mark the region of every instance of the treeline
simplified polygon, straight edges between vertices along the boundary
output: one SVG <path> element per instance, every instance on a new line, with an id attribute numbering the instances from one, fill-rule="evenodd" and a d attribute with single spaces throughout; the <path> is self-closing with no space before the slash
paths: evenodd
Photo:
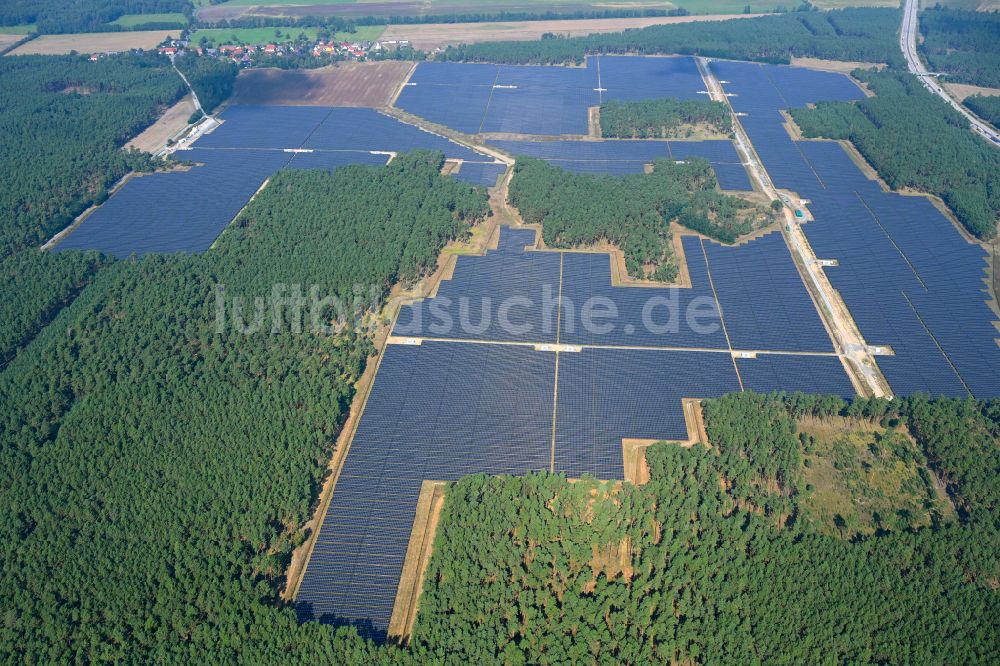
<path id="1" fill-rule="evenodd" d="M 182 13 L 190 16 L 192 9 L 191 0 L 87 0 L 72 2 L 64 0 L 7 0 L 0 4 L 0 26 L 36 23 L 36 31 L 40 33 L 61 33 L 112 31 L 128 29 L 111 23 L 124 15 L 133 14 Z M 164 24 L 168 28 L 181 27 L 174 23 Z"/>
<path id="2" fill-rule="evenodd" d="M 534 158 L 518 157 L 509 189 L 509 200 L 519 211 L 525 222 L 542 224 L 543 241 L 549 246 L 560 248 L 580 247 L 606 241 L 622 249 L 629 276 L 669 282 L 677 277 L 678 267 L 672 251 L 670 225 L 671 220 L 723 242 L 733 242 L 737 237 L 767 225 L 773 220 L 772 212 L 739 198 L 717 192 L 715 175 L 708 161 L 697 159 L 679 164 L 671 160 L 657 160 L 651 174 L 638 174 L 621 177 L 573 173 Z"/>
<path id="3" fill-rule="evenodd" d="M 668 98 L 632 101 L 610 101 L 601 105 L 599 114 L 602 137 L 634 139 L 682 138 L 689 136 L 700 125 L 705 126 L 717 133 L 729 135 L 732 131 L 731 117 L 728 106 L 721 102 L 705 100 L 682 100 Z"/>
<path id="4" fill-rule="evenodd" d="M 988 87 L 1000 87 L 1000 13 L 956 10 L 937 6 L 921 13 L 919 17 L 919 28 L 923 39 L 919 44 L 920 51 L 932 71 L 946 73 L 945 81 L 952 81 Z"/>
<path id="5" fill-rule="evenodd" d="M 651 8 L 618 8 L 600 10 L 550 11 L 541 12 L 517 11 L 460 13 L 438 13 L 414 15 L 372 15 L 352 17 L 332 16 L 276 17 L 251 14 L 239 18 L 210 22 L 199 22 L 200 27 L 281 27 L 289 25 L 306 27 L 323 26 L 340 31 L 359 25 L 414 24 L 435 24 L 563 20 L 686 16 L 692 13 L 684 8 L 665 9 Z"/>
<path id="6" fill-rule="evenodd" d="M 125 143 L 153 122 L 162 110 L 182 98 L 186 87 L 163 56 L 107 57 L 91 63 L 83 56 L 21 56 L 0 59 L 0 153 L 0 214 L 0 254 L 38 243 L 67 225 L 90 204 L 103 198 L 107 188 L 131 170 L 138 158 L 120 149 Z"/>
<path id="7" fill-rule="evenodd" d="M 375 650 L 352 635 L 312 623 L 303 625 L 277 600 L 291 552 L 305 537 L 301 530 L 316 502 L 333 444 L 372 346 L 360 323 L 370 304 L 369 286 L 379 297 L 394 280 L 412 281 L 431 268 L 443 243 L 487 213 L 486 192 L 439 175 L 441 154 L 399 155 L 389 167 L 346 167 L 335 172 L 279 173 L 208 254 L 148 257 L 109 265 L 0 375 L 0 592 L 5 614 L 0 627 L 0 653 L 11 662 L 140 662 L 360 663 Z M 319 299 L 339 294 L 348 303 L 348 316 L 337 320 L 333 306 L 316 310 L 322 324 L 339 323 L 332 333 L 295 328 L 296 321 L 310 326 L 311 302 L 298 311 L 294 289 L 317 285 Z M 275 285 L 284 285 L 277 311 L 268 299 Z M 235 321 L 237 298 L 243 298 L 242 325 Z M 255 298 L 266 304 L 257 320 Z"/>
<path id="8" fill-rule="evenodd" d="M 977 115 L 995 126 L 1000 126 L 1000 95 L 996 96 L 985 96 L 977 94 L 966 98 L 962 103 Z"/>
<path id="9" fill-rule="evenodd" d="M 581 63 L 586 55 L 599 53 L 686 54 L 787 64 L 792 56 L 897 64 L 904 64 L 895 37 L 900 21 L 899 9 L 862 9 L 815 12 L 799 12 L 751 19 L 655 26 L 620 33 L 596 34 L 585 37 L 514 42 L 492 42 L 450 47 L 440 56 L 445 60 L 494 62 L 506 64 L 548 64 Z"/>
<path id="10" fill-rule="evenodd" d="M 850 140 L 891 188 L 910 187 L 940 196 L 970 233 L 981 239 L 992 239 L 997 233 L 997 218 L 1000 213 L 1000 152 L 970 132 L 964 117 L 922 86 L 916 78 L 906 72 L 857 70 L 852 75 L 865 83 L 876 95 L 857 102 L 820 102 L 813 108 L 791 109 L 790 113 L 805 136 Z"/>
<path id="11" fill-rule="evenodd" d="M 863 400 L 849 406 L 836 397 L 801 396 L 773 397 L 742 393 L 706 402 L 705 415 L 712 449 L 661 444 L 647 449 L 650 481 L 644 486 L 618 485 L 587 479 L 574 483 L 545 473 L 524 478 L 471 476 L 449 486 L 409 651 L 419 660 L 477 663 L 807 663 L 995 663 L 1000 657 L 993 618 L 1000 616 L 1000 600 L 994 588 L 999 572 L 997 521 L 1000 404 L 925 399 Z M 961 522 L 941 522 L 919 530 L 889 531 L 847 540 L 815 530 L 800 515 L 800 503 L 807 492 L 802 481 L 802 448 L 793 414 L 796 409 L 820 416 L 843 413 L 908 424 L 917 441 L 968 513 Z"/>
<path id="12" fill-rule="evenodd" d="M 221 103 L 231 96 L 239 70 L 238 66 L 229 60 L 212 57 L 200 57 L 192 53 L 187 53 L 174 61 L 177 68 L 184 74 L 194 91 L 204 111 L 209 114 Z"/>
<path id="13" fill-rule="evenodd" d="M 38 245 L 68 225 L 91 204 L 103 201 L 110 186 L 132 170 L 149 170 L 155 163 L 147 154 L 120 150 L 130 138 L 152 123 L 160 112 L 183 95 L 185 87 L 165 58 L 156 56 L 105 58 L 93 63 L 80 56 L 21 56 L 0 59 L 0 183 L 0 274 L 5 275 L 0 292 L 4 304 L 0 322 L 0 366 L 6 362 L 88 284 L 107 259 L 74 253 L 53 255 L 38 252 Z"/>

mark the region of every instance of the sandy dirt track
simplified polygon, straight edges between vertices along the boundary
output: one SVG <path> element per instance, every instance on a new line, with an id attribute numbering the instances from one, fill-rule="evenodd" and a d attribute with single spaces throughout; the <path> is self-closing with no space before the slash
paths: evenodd
<path id="1" fill-rule="evenodd" d="M 566 20 L 478 23 L 389 25 L 383 35 L 382 40 L 408 40 L 416 49 L 431 50 L 453 44 L 495 41 L 538 40 L 545 32 L 571 36 L 583 36 L 594 33 L 622 31 L 626 29 L 640 28 L 656 25 L 749 18 L 760 15 L 752 14 L 727 14 L 696 16 Z"/>
<path id="2" fill-rule="evenodd" d="M 195 108 L 191 95 L 187 95 L 173 106 L 166 110 L 156 122 L 126 144 L 126 146 L 153 153 L 164 147 L 168 139 L 187 126 L 187 122 Z"/>
<path id="3" fill-rule="evenodd" d="M 89 33 L 58 35 L 42 35 L 13 50 L 9 55 L 18 55 L 39 54 L 48 55 L 67 54 L 74 50 L 80 53 L 123 51 L 135 48 L 153 49 L 168 37 L 179 37 L 180 30 L 169 31 L 136 31 L 101 33 Z"/>
<path id="4" fill-rule="evenodd" d="M 253 69 L 241 72 L 237 80 L 233 103 L 321 106 L 386 107 L 407 76 L 413 64 L 408 62 L 392 61 L 365 63 L 346 63 L 314 70 Z"/>

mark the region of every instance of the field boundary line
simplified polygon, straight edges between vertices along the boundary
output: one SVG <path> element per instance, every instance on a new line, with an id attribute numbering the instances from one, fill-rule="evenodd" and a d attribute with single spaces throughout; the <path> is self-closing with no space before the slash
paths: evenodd
<path id="1" fill-rule="evenodd" d="M 726 326 L 724 313 L 714 283 L 712 276 L 710 264 L 704 244 L 704 239 L 699 239 L 706 266 L 706 272 L 710 286 L 712 290 L 719 314 L 720 322 L 727 344 L 729 353 L 740 388 L 741 392 L 745 390 L 733 350 L 732 344 Z"/>

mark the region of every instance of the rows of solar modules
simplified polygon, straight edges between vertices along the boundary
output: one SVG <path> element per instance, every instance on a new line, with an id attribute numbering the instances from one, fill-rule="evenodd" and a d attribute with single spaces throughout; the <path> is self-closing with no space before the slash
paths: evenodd
<path id="1" fill-rule="evenodd" d="M 513 155 L 523 155 L 543 159 L 554 165 L 576 172 L 622 175 L 644 172 L 645 166 L 659 159 L 687 160 L 696 157 L 708 160 L 712 165 L 722 189 L 747 191 L 752 190 L 748 175 L 731 141 L 725 140 L 686 141 L 620 140 L 592 141 L 552 141 L 496 140 L 492 144 Z"/>
<path id="2" fill-rule="evenodd" d="M 183 153 L 183 159 L 204 164 L 185 171 L 156 173 L 133 178 L 88 217 L 83 223 L 56 246 L 57 251 L 83 249 L 100 251 L 120 258 L 154 252 L 168 253 L 205 251 L 270 174 L 288 165 L 290 155 L 282 152 L 253 150 L 225 151 L 191 150 Z"/>
<path id="3" fill-rule="evenodd" d="M 711 276 L 721 307 L 729 339 L 735 349 L 833 352 L 832 342 L 801 279 L 782 236 L 778 233 L 770 233 L 743 246 L 729 247 L 710 241 L 702 241 L 711 270 Z"/>
<path id="4" fill-rule="evenodd" d="M 610 257 L 607 253 L 524 251 L 524 247 L 533 243 L 532 231 L 519 233 L 504 227 L 500 247 L 481 256 L 458 256 L 452 279 L 441 282 L 437 295 L 402 308 L 393 333 L 398 336 L 497 341 L 613 346 L 727 349 L 726 332 L 733 348 L 751 350 L 833 352 L 832 344 L 780 234 L 772 233 L 743 245 L 728 247 L 692 236 L 681 238 L 692 286 L 688 288 L 649 288 L 612 286 Z"/>
<path id="5" fill-rule="evenodd" d="M 388 345 L 296 599 L 300 618 L 358 626 L 362 633 L 380 640 L 386 633 L 414 515 L 416 500 L 422 480 L 451 480 L 473 472 L 520 474 L 539 469 L 613 479 L 623 476 L 622 439 L 686 439 L 682 399 L 713 397 L 741 389 L 736 363 L 753 389 L 851 393 L 850 383 L 836 356 L 772 354 L 734 361 L 725 341 L 708 269 L 757 283 L 789 278 L 778 269 L 766 276 L 753 270 L 756 263 L 792 263 L 787 251 L 778 252 L 775 234 L 739 247 L 723 248 L 692 236 L 683 240 L 693 287 L 689 289 L 612 288 L 608 254 L 534 251 L 535 231 L 503 227 L 496 248 L 481 257 L 459 256 L 452 279 L 442 282 L 436 297 L 403 309 L 393 333 L 425 338 L 418 344 Z M 798 308 L 808 297 L 796 274 L 793 287 L 779 292 L 794 311 L 784 319 L 763 325 L 762 344 L 785 344 L 776 326 L 798 327 L 808 340 L 814 331 Z M 771 313 L 770 292 L 753 290 L 720 297 L 734 312 Z M 527 343 L 558 341 L 565 344 L 606 345 L 557 354 Z M 480 313 L 498 312 L 505 302 L 513 305 L 502 317 L 521 329 L 511 331 Z M 667 349 L 678 344 L 692 349 Z"/>
<path id="6" fill-rule="evenodd" d="M 577 353 L 564 353 L 559 356 L 559 387 L 556 420 L 555 468 L 574 478 L 588 474 L 607 479 L 621 478 L 623 472 L 622 439 L 687 440 L 681 398 L 709 398 L 740 390 L 729 352 L 709 352 L 590 348 Z"/>
<path id="7" fill-rule="evenodd" d="M 449 339 L 533 342 L 554 342 L 556 338 L 557 308 L 559 291 L 561 254 L 548 252 L 524 252 L 524 245 L 535 243 L 533 234 L 516 233 L 514 242 L 508 239 L 510 232 L 504 232 L 499 248 L 481 257 L 458 256 L 452 279 L 441 282 L 436 296 L 401 308 L 393 335 Z"/>
<path id="8" fill-rule="evenodd" d="M 465 160 L 460 180 L 492 187 L 505 166 L 493 164 L 493 158 L 429 132 L 368 109 L 234 105 L 222 113 L 223 125 L 196 141 L 195 148 L 174 153 L 177 160 L 199 164 L 187 171 L 159 173 L 132 179 L 56 246 L 58 250 L 92 249 L 123 257 L 133 254 L 187 252 L 205 251 L 271 174 L 282 168 L 333 170 L 348 164 L 385 165 L 391 153 L 421 149 L 440 151 L 450 158 Z"/>
<path id="9" fill-rule="evenodd" d="M 744 389 L 760 393 L 783 392 L 789 393 L 796 392 L 819 394 L 831 394 L 850 399 L 856 392 L 847 376 L 841 360 L 835 356 L 816 356 L 777 354 L 759 354 L 754 358 L 735 358 Z"/>
<path id="10" fill-rule="evenodd" d="M 335 625 L 353 624 L 367 637 L 383 640 L 391 613 L 414 516 L 416 500 L 423 480 L 454 480 L 469 473 L 518 474 L 550 468 L 555 355 L 530 348 L 426 341 L 420 346 L 388 345 L 377 376 L 295 600 L 301 620 L 316 619 Z"/>
<path id="11" fill-rule="evenodd" d="M 896 355 L 878 358 L 878 363 L 894 391 L 899 394 L 972 395 L 983 398 L 1000 395 L 1000 350 L 994 312 L 986 304 L 988 296 L 984 282 L 987 253 L 979 246 L 968 242 L 928 200 L 885 192 L 858 169 L 838 143 L 790 140 L 777 110 L 826 99 L 845 100 L 861 98 L 861 92 L 844 76 L 785 67 L 719 62 L 712 65 L 728 91 L 737 93 L 730 99 L 736 109 L 748 114 L 740 119 L 776 185 L 795 191 L 808 200 L 814 220 L 803 227 L 811 245 L 820 258 L 838 260 L 839 265 L 825 269 L 831 283 L 840 293 L 869 344 L 890 346 Z"/>
<path id="12" fill-rule="evenodd" d="M 568 253 L 564 255 L 562 292 L 563 312 L 560 323 L 559 340 L 564 344 L 700 348 L 723 349 L 727 346 L 717 305 L 707 275 L 707 265 L 698 238 L 686 237 L 682 240 L 692 288 L 653 288 L 617 287 L 612 285 L 609 255 L 593 253 Z"/>
<path id="13" fill-rule="evenodd" d="M 398 107 L 428 120 L 468 133 L 510 133 L 548 135 L 583 135 L 588 133 L 588 108 L 612 99 L 627 100 L 669 97 L 684 99 L 696 99 L 704 85 L 693 59 L 686 57 L 663 58 L 622 56 L 596 56 L 588 58 L 586 68 L 529 66 L 461 65 L 453 63 L 420 63 L 396 102 Z"/>
<path id="14" fill-rule="evenodd" d="M 499 163 L 465 162 L 454 176 L 457 180 L 485 187 L 492 187 L 496 186 L 498 178 L 506 171 L 506 164 Z"/>

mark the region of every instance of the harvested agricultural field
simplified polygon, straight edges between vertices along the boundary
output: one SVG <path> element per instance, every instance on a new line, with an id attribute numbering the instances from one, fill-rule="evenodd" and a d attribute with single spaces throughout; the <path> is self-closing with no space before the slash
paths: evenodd
<path id="1" fill-rule="evenodd" d="M 166 110 L 156 122 L 131 140 L 126 146 L 153 153 L 164 147 L 167 141 L 181 130 L 187 126 L 189 117 L 196 111 L 192 96 L 188 95 Z"/>
<path id="2" fill-rule="evenodd" d="M 637 29 L 656 25 L 702 21 L 715 21 L 760 16 L 756 14 L 720 14 L 699 16 L 623 18 L 479 23 L 434 24 L 389 25 L 383 35 L 384 40 L 408 40 L 416 49 L 427 50 L 465 43 L 496 41 L 536 40 L 541 39 L 543 34 L 550 33 L 566 36 L 581 36 L 604 32 L 620 32 L 627 29 Z"/>
<path id="3" fill-rule="evenodd" d="M 169 37 L 179 37 L 179 30 L 160 30 L 156 31 L 132 31 L 51 35 L 42 35 L 13 50 L 9 55 L 30 55 L 34 54 L 47 55 L 67 54 L 73 51 L 81 53 L 125 51 L 131 49 L 153 49 Z"/>
<path id="4" fill-rule="evenodd" d="M 412 63 L 397 61 L 383 61 L 367 63 L 350 63 L 314 70 L 253 69 L 242 72 L 236 81 L 235 103 L 275 105 L 375 107 L 387 106 L 413 67 Z"/>
<path id="5" fill-rule="evenodd" d="M 0 34 L 0 52 L 14 44 L 25 37 L 24 35 L 14 34 Z"/>

